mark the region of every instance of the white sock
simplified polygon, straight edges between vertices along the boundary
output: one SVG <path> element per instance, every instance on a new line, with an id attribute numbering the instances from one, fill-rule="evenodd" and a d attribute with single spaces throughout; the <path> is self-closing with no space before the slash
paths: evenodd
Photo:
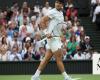
<path id="1" fill-rule="evenodd" d="M 68 75 L 65 71 L 61 74 L 63 75 L 65 79 L 69 79 L 69 76 Z"/>
<path id="2" fill-rule="evenodd" d="M 40 76 L 41 71 L 37 69 L 37 70 L 34 75 L 38 77 L 39 76 Z"/>

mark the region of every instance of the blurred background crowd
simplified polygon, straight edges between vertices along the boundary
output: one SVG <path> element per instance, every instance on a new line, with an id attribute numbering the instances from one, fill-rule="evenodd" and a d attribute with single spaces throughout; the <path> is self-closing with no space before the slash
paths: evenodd
<path id="1" fill-rule="evenodd" d="M 41 43 L 39 42 L 42 38 L 41 33 L 41 29 L 40 22 L 41 18 L 47 14 L 52 8 L 49 2 L 46 2 L 44 6 L 39 5 L 38 2 L 35 4 L 33 8 L 30 8 L 30 7 L 27 2 L 23 2 L 22 6 L 23 7 L 19 8 L 18 3 L 15 2 L 9 9 L 4 10 L 0 10 L 0 61 L 29 61 L 38 60 L 42 60 L 45 54 L 46 50 L 46 46 L 47 42 L 45 41 Z M 67 0 L 65 4 L 63 12 L 64 12 L 65 22 L 66 23 L 68 27 L 66 29 L 62 30 L 64 34 L 63 38 L 62 39 L 63 47 L 62 45 L 63 51 L 63 60 L 71 59 L 72 60 L 83 60 L 92 59 L 92 54 L 96 53 L 91 42 L 91 37 L 86 34 L 85 31 L 84 26 L 82 26 L 81 22 L 83 21 L 79 19 L 78 15 L 78 11 L 74 6 L 72 0 Z M 96 18 L 95 20 L 95 16 L 97 13 L 95 9 L 99 6 L 99 9 L 100 7 L 100 2 L 98 2 L 100 0 L 95 0 L 96 2 L 91 2 L 91 12 L 90 16 L 93 17 L 93 22 L 97 21 L 97 25 L 99 25 L 100 25 L 100 21 L 99 24 L 98 23 Z M 55 60 L 53 57 L 51 60 Z M 98 12 L 100 13 L 100 8 L 99 10 Z"/>

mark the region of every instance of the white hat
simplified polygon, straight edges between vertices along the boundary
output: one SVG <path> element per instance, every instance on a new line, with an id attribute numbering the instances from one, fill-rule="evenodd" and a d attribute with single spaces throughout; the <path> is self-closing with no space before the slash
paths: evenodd
<path id="1" fill-rule="evenodd" d="M 89 36 L 85 36 L 85 39 L 90 39 L 90 37 Z"/>
<path id="2" fill-rule="evenodd" d="M 70 8 L 74 7 L 73 4 L 70 4 L 69 7 Z"/>
<path id="3" fill-rule="evenodd" d="M 11 21 L 9 21 L 8 24 L 9 25 L 13 22 Z"/>
<path id="4" fill-rule="evenodd" d="M 32 16 L 31 19 L 31 21 L 35 21 L 36 20 L 36 16 Z"/>
<path id="5" fill-rule="evenodd" d="M 31 40 L 30 36 L 29 38 L 28 36 L 26 39 L 26 42 Z"/>

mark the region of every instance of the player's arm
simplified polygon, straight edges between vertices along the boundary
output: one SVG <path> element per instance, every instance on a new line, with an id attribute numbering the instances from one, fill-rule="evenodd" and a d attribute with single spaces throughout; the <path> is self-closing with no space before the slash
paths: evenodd
<path id="1" fill-rule="evenodd" d="M 40 22 L 40 26 L 42 30 L 46 29 L 48 27 L 48 23 L 50 19 L 48 16 L 45 16 L 41 18 Z"/>
<path id="2" fill-rule="evenodd" d="M 41 21 L 40 22 L 40 23 L 42 30 L 46 29 L 48 26 L 49 20 L 50 22 L 50 18 L 51 17 L 46 16 L 42 17 Z M 52 37 L 50 33 L 47 32 L 49 31 L 45 32 L 45 34 L 47 38 L 51 38 Z"/>

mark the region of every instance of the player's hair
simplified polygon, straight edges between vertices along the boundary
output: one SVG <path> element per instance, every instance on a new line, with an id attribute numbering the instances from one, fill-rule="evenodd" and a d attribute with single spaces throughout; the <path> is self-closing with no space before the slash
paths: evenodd
<path id="1" fill-rule="evenodd" d="M 63 4 L 64 4 L 64 0 L 55 0 L 57 1 Z"/>

